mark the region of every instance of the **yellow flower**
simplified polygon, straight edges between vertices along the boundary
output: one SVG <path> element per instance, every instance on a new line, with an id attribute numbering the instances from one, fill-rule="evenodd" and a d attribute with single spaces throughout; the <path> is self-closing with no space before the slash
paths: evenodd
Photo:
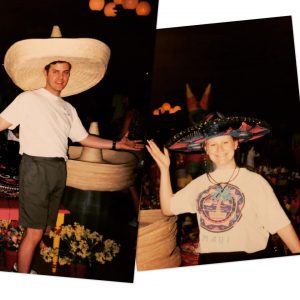
<path id="1" fill-rule="evenodd" d="M 95 252 L 96 261 L 100 262 L 102 264 L 106 263 L 105 262 L 105 256 L 103 252 L 97 252 L 96 254 Z"/>
<path id="2" fill-rule="evenodd" d="M 78 246 L 77 242 L 71 241 L 70 244 L 70 250 L 75 253 L 77 251 L 78 247 Z"/>
<path id="3" fill-rule="evenodd" d="M 59 264 L 62 265 L 71 264 L 72 260 L 71 262 L 71 259 L 65 256 L 63 257 L 59 257 Z"/>
<path id="4" fill-rule="evenodd" d="M 79 241 L 83 238 L 81 237 L 84 236 L 85 232 L 85 230 L 84 226 L 80 226 L 78 223 L 75 228 L 75 237 L 77 241 Z"/>
<path id="5" fill-rule="evenodd" d="M 57 255 L 58 253 L 58 249 L 56 248 L 54 249 L 50 247 L 46 247 L 44 244 L 43 246 L 41 246 L 40 254 L 41 254 L 45 262 L 52 262 L 54 255 Z"/>
<path id="6" fill-rule="evenodd" d="M 114 256 L 118 253 L 120 252 L 120 246 L 116 243 L 115 242 L 112 246 L 112 252 Z"/>
<path id="7" fill-rule="evenodd" d="M 107 261 L 112 261 L 113 257 L 110 253 L 106 253 L 105 258 Z"/>
<path id="8" fill-rule="evenodd" d="M 97 232 L 95 231 L 91 233 L 88 235 L 88 237 L 89 239 L 94 240 L 97 242 L 102 241 L 103 238 L 104 237 Z"/>
<path id="9" fill-rule="evenodd" d="M 64 225 L 66 226 L 62 226 L 61 229 L 61 238 L 64 239 L 66 235 L 69 238 L 71 238 L 74 232 L 74 230 L 72 226 L 73 225 Z"/>
<path id="10" fill-rule="evenodd" d="M 120 245 L 111 239 L 103 240 L 103 235 L 101 235 L 95 231 L 92 232 L 88 229 L 76 222 L 72 225 L 64 225 L 59 229 L 54 230 L 49 236 L 53 238 L 60 235 L 61 240 L 59 254 L 59 264 L 62 265 L 69 264 L 73 261 L 78 262 L 82 262 L 91 264 L 95 261 L 103 264 L 107 261 L 112 261 L 120 250 Z M 48 247 L 42 242 L 40 246 L 40 252 L 43 258 L 47 262 L 51 262 L 54 254 L 52 247 Z"/>
<path id="11" fill-rule="evenodd" d="M 11 220 L 0 220 L 0 227 L 5 227 L 3 228 L 7 229 L 11 222 Z"/>
<path id="12" fill-rule="evenodd" d="M 53 231 L 52 230 L 49 232 L 49 236 L 50 238 L 54 238 L 58 235 Z"/>
<path id="13" fill-rule="evenodd" d="M 111 248 L 114 242 L 113 240 L 109 239 L 108 239 L 104 241 L 104 244 L 105 248 Z"/>

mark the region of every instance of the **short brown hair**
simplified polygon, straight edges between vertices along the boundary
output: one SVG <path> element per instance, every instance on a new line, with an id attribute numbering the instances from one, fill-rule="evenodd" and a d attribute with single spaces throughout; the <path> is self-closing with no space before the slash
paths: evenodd
<path id="1" fill-rule="evenodd" d="M 61 61 L 57 60 L 59 61 L 54 61 L 45 66 L 44 69 L 48 72 L 51 65 L 53 65 L 59 63 L 67 63 L 69 66 L 71 71 L 71 67 L 72 67 L 70 63 L 66 61 Z"/>

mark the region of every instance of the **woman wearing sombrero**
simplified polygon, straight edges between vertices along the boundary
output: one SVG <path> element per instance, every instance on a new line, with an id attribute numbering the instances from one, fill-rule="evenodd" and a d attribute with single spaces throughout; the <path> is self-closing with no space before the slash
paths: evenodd
<path id="1" fill-rule="evenodd" d="M 267 247 L 270 234 L 277 233 L 292 253 L 300 253 L 300 242 L 290 221 L 281 207 L 269 183 L 259 174 L 237 166 L 234 155 L 239 143 L 262 137 L 270 131 L 269 125 L 257 119 L 245 117 L 225 117 L 218 113 L 212 113 L 198 125 L 189 128 L 176 135 L 167 143 L 162 152 L 152 140 L 148 141 L 147 149 L 156 162 L 160 170 L 160 199 L 162 212 L 166 215 L 176 215 L 184 213 L 196 213 L 199 227 L 199 245 L 197 250 L 200 254 L 199 258 L 200 264 L 243 260 L 270 257 Z M 189 152 L 199 150 L 203 147 L 213 164 L 214 170 L 202 175 L 195 179 L 185 187 L 173 195 L 169 171 L 170 161 L 168 149 Z"/>
<path id="2" fill-rule="evenodd" d="M 87 147 L 109 149 L 140 150 L 143 146 L 137 141 L 129 141 L 126 135 L 119 141 L 112 141 L 89 135 L 83 126 L 74 107 L 60 97 L 77 94 L 87 90 L 97 84 L 105 74 L 110 55 L 110 50 L 107 45 L 100 41 L 88 38 L 76 38 L 70 39 L 62 38 L 58 27 L 54 26 L 51 37 L 47 39 L 28 39 L 17 42 L 10 47 L 5 55 L 4 66 L 9 76 L 17 86 L 24 90 L 0 115 L 0 131 L 20 125 L 20 153 L 22 157 L 19 180 L 20 185 L 19 208 L 19 223 L 26 228 L 26 233 L 18 252 L 18 272 L 29 273 L 34 252 L 43 235 L 45 228 L 55 226 L 59 206 L 66 180 L 66 167 L 68 138 Z"/>

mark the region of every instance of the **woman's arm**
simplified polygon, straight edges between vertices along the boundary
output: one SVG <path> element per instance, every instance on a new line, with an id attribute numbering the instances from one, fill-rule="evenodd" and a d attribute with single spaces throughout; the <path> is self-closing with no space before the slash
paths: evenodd
<path id="1" fill-rule="evenodd" d="M 175 215 L 171 212 L 170 207 L 171 199 L 173 195 L 170 176 L 169 168 L 170 164 L 170 160 L 168 151 L 165 147 L 163 153 L 151 139 L 146 146 L 146 148 L 157 164 L 160 170 L 160 203 L 161 209 L 163 214 L 168 216 Z"/>
<path id="2" fill-rule="evenodd" d="M 278 231 L 277 233 L 282 240 L 293 254 L 298 253 L 300 253 L 300 242 L 298 237 L 292 225 L 290 224 L 286 226 Z"/>
<path id="3" fill-rule="evenodd" d="M 8 129 L 12 124 L 8 122 L 4 119 L 1 117 L 0 118 L 0 131 L 2 131 Z"/>

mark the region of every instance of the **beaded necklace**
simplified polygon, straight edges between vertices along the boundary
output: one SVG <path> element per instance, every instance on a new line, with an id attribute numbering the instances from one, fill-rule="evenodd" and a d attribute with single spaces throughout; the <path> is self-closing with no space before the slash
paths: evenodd
<path id="1" fill-rule="evenodd" d="M 210 173 L 206 173 L 208 180 L 212 183 L 218 185 L 221 189 L 217 196 L 221 195 L 225 189 L 231 181 L 235 180 L 239 173 L 240 168 L 237 168 L 237 166 L 236 165 L 228 181 L 226 182 L 218 182 L 212 177 Z M 236 169 L 239 169 L 238 170 L 235 176 L 234 176 Z M 223 187 L 220 185 L 224 184 L 224 186 Z"/>

